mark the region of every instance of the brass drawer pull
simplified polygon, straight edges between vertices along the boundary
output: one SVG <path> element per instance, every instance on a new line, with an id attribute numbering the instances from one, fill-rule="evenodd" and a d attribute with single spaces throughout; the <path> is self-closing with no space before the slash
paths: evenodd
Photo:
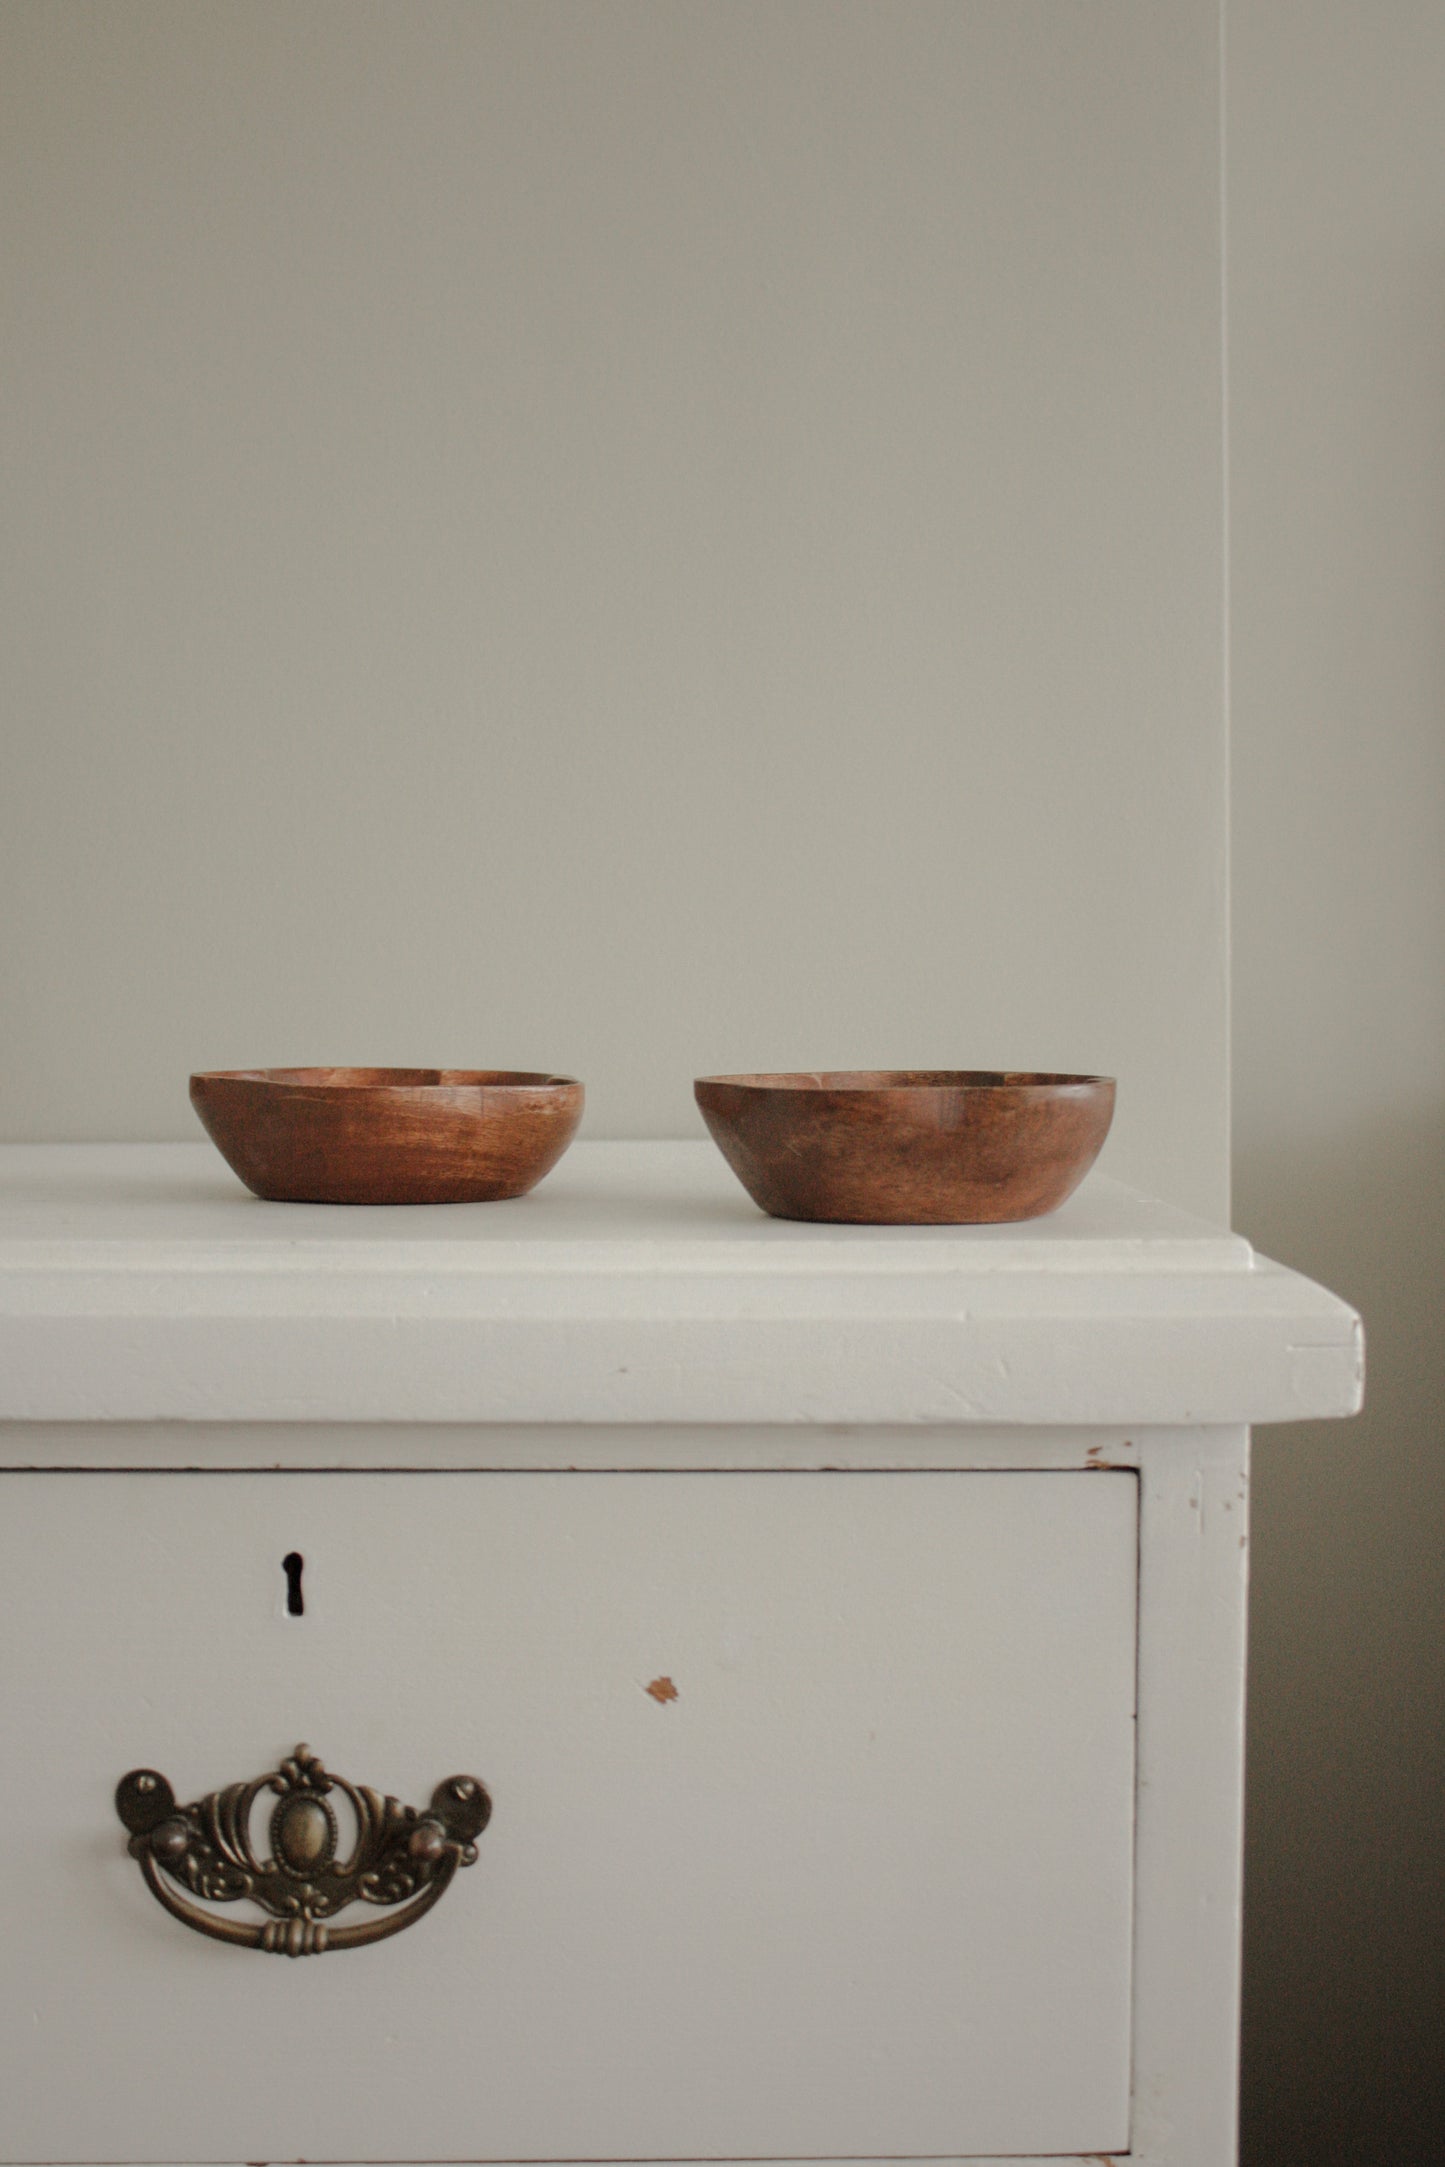
<path id="1" fill-rule="evenodd" d="M 178 1809 L 169 1780 L 154 1770 L 135 1769 L 122 1778 L 116 1793 L 117 1812 L 131 1834 L 129 1849 L 156 1899 L 181 1922 L 217 1940 L 294 1957 L 360 1946 L 386 1938 L 413 1923 L 438 1901 L 459 1868 L 476 1862 L 476 1841 L 491 1815 L 490 1795 L 477 1778 L 460 1774 L 438 1785 L 425 1812 L 332 1775 L 304 1743 L 277 1769 Z M 272 1856 L 258 1860 L 249 1837 L 252 1807 L 266 1789 L 279 1795 L 268 1824 Z M 217 1917 L 182 1892 L 214 1902 L 253 1901 L 271 1915 L 265 1924 Z M 340 1829 L 328 1792 L 344 1793 L 357 1820 L 356 1844 L 348 1858 L 336 1860 Z M 333 1926 L 330 1918 L 354 1901 L 403 1908 L 364 1923 Z"/>

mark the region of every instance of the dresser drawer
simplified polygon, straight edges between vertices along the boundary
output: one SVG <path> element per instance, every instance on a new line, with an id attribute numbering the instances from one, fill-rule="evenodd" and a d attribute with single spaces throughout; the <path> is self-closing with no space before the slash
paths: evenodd
<path id="1" fill-rule="evenodd" d="M 1079 2154 L 1128 2145 L 1138 1484 L 1132 1472 L 890 1473 L 8 1473 L 0 1475 L 1 1903 L 9 1952 L 0 2040 L 0 2156 L 8 2161 L 561 2160 Z M 474 1772 L 495 1800 L 477 1856 L 429 1914 L 386 1942 L 291 1963 L 207 1939 L 169 1918 L 146 1888 L 112 1804 L 117 1778 L 142 1764 L 165 1772 L 183 1803 L 274 1767 L 303 1739 L 336 1773 L 423 1806 L 442 1777 Z"/>

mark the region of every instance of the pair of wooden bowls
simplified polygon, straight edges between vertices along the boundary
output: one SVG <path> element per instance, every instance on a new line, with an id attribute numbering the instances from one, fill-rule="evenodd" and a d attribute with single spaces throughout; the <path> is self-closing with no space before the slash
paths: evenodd
<path id="1" fill-rule="evenodd" d="M 754 1202 L 775 1218 L 852 1223 L 979 1224 L 1029 1219 L 1056 1209 L 1080 1182 L 1102 1147 L 1113 1115 L 1115 1082 L 1103 1077 L 995 1071 L 897 1071 L 765 1074 L 697 1079 L 695 1097 L 714 1140 Z M 585 1092 L 576 1080 L 534 1072 L 311 1068 L 199 1073 L 190 1077 L 190 1098 L 213 1141 L 241 1180 L 259 1197 L 281 1201 L 368 1204 L 476 1202 L 520 1197 L 539 1182 L 564 1153 L 580 1122 Z"/>

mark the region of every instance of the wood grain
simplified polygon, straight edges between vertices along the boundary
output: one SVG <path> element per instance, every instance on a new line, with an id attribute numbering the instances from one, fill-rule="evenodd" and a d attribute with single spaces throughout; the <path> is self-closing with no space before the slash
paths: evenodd
<path id="1" fill-rule="evenodd" d="M 524 1195 L 554 1166 L 574 1136 L 583 1109 L 584 1087 L 574 1080 L 535 1072 L 334 1068 L 202 1072 L 190 1076 L 190 1099 L 214 1144 L 249 1189 L 268 1200 L 349 1204 L 451 1203 L 501 1200 Z"/>
<path id="2" fill-rule="evenodd" d="M 697 1078 L 694 1094 L 713 1138 L 747 1191 L 766 1213 L 783 1219 L 886 1224 L 979 1224 L 1025 1220 L 1055 1210 L 1076 1187 L 1101 1150 L 1112 1120 L 1116 1087 L 1113 1078 L 1024 1072 L 967 1071 L 819 1072 Z"/>

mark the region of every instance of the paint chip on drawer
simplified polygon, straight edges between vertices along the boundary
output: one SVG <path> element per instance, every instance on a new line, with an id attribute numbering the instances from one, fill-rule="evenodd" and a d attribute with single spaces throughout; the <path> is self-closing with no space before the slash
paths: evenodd
<path id="1" fill-rule="evenodd" d="M 660 1704 L 676 1701 L 679 1697 L 678 1690 L 670 1677 L 664 1675 L 656 1678 L 646 1686 L 645 1691 Z"/>

